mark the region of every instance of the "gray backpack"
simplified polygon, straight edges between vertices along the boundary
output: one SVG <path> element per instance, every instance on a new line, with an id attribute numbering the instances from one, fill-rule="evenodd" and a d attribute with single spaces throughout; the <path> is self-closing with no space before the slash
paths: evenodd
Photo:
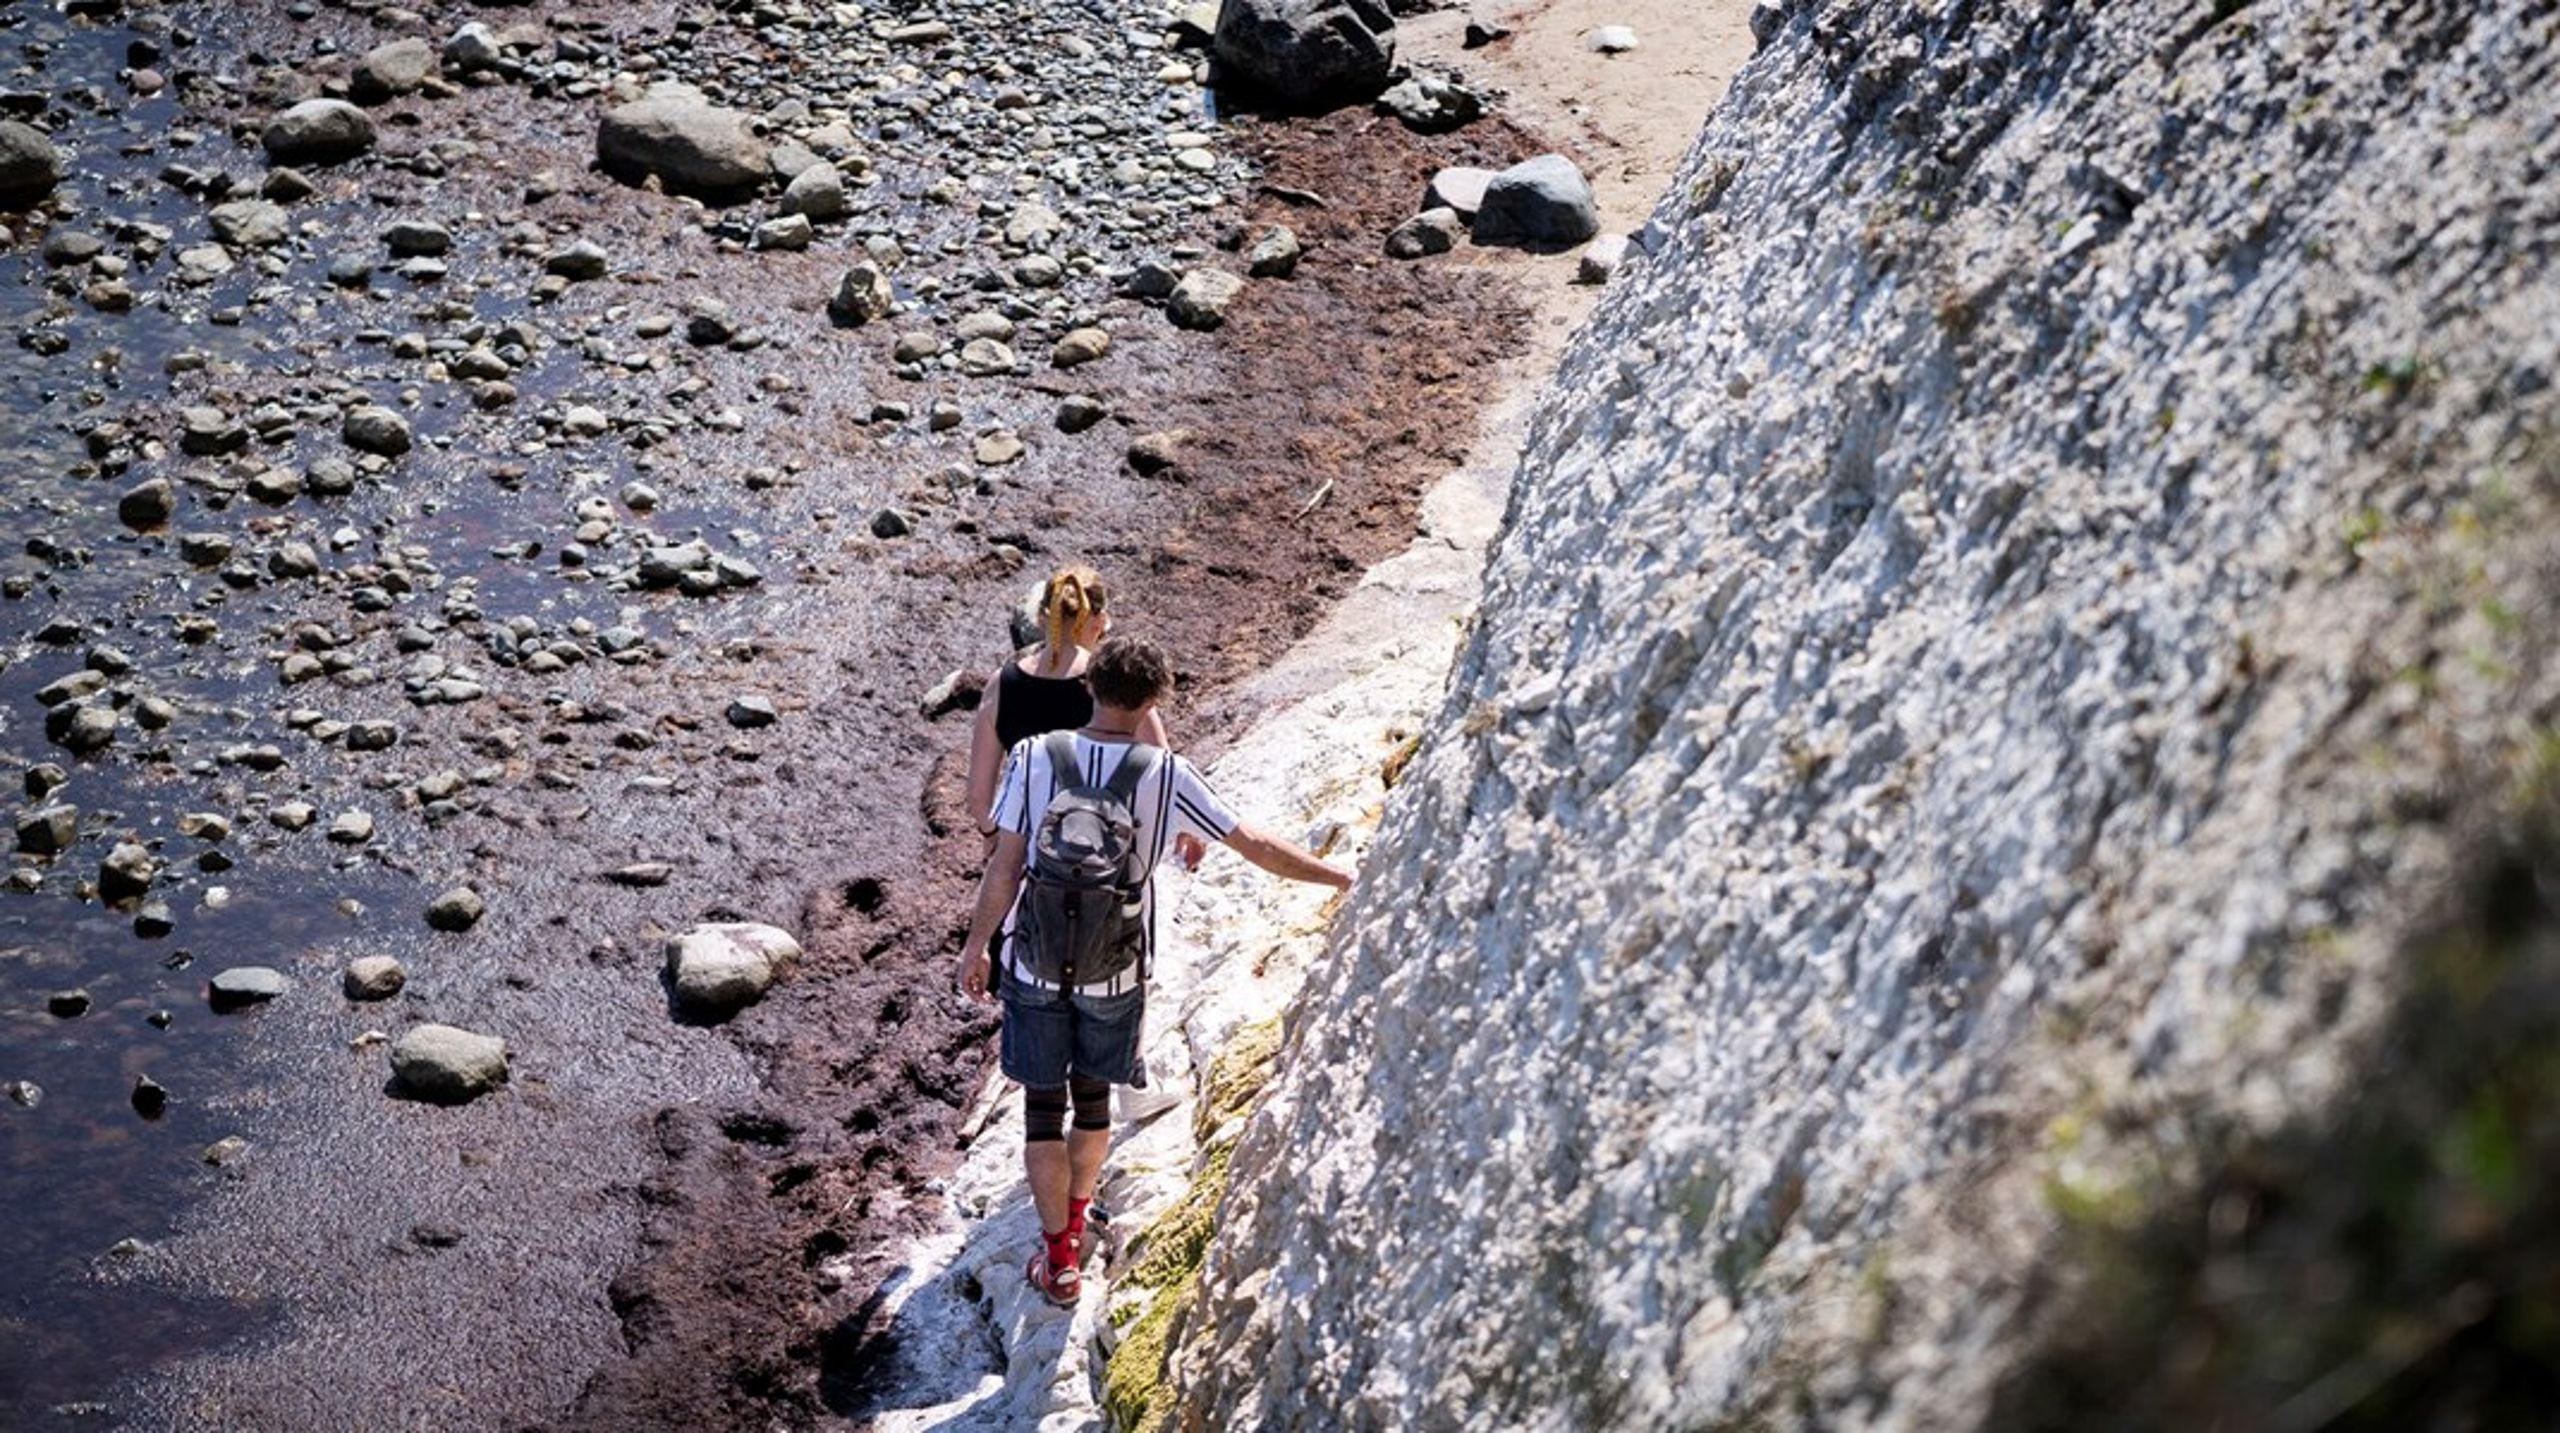
<path id="1" fill-rule="evenodd" d="M 1052 777 L 1059 784 L 1031 838 L 1026 880 L 1014 928 L 1022 968 L 1041 982 L 1063 988 L 1107 982 L 1144 957 L 1143 877 L 1131 878 L 1137 855 L 1135 793 L 1163 752 L 1145 744 L 1131 745 L 1103 786 L 1083 785 L 1073 732 L 1059 731 L 1044 739 Z"/>

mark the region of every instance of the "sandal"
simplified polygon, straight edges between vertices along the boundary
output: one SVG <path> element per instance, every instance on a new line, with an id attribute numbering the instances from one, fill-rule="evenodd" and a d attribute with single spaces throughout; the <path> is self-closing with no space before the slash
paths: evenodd
<path id="1" fill-rule="evenodd" d="M 1098 1203 L 1088 1204 L 1086 1212 L 1086 1223 L 1082 1231 L 1078 1247 L 1079 1267 L 1090 1262 L 1096 1252 L 1104 1247 L 1111 1219 L 1111 1213 Z"/>
<path id="2" fill-rule="evenodd" d="M 1033 1255 L 1024 1268 L 1026 1280 L 1039 1290 L 1053 1305 L 1063 1308 L 1074 1308 L 1078 1302 L 1081 1291 L 1081 1271 L 1073 1265 L 1051 1267 L 1045 1247 Z"/>

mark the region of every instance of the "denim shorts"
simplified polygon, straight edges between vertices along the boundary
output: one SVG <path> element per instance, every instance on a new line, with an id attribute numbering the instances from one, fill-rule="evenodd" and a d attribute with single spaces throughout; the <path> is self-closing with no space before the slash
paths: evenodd
<path id="1" fill-rule="evenodd" d="M 1002 981 L 1001 1069 L 1006 1076 L 1034 1089 L 1066 1086 L 1071 1072 L 1089 1079 L 1144 1088 L 1146 1082 L 1141 1046 L 1145 991 L 1141 988 L 1116 995 L 1094 995 L 1039 988 L 1007 975 Z"/>

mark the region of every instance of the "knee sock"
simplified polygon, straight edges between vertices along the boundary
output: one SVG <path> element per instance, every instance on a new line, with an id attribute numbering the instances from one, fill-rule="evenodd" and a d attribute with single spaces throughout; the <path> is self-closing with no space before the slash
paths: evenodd
<path id="1" fill-rule="evenodd" d="M 1069 1101 L 1067 1087 L 1026 1087 L 1024 1093 L 1025 1127 L 1025 1143 L 1032 1144 L 1064 1141 L 1064 1128 Z"/>

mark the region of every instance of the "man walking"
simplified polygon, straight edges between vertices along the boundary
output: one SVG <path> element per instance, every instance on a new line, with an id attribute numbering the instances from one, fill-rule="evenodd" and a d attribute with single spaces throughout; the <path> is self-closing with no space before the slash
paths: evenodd
<path id="1" fill-rule="evenodd" d="M 1086 1219 L 1110 1142 L 1110 1086 L 1145 1084 L 1141 1039 L 1146 974 L 1152 954 L 1154 870 L 1178 836 L 1225 843 L 1255 865 L 1288 879 L 1348 888 L 1353 876 L 1301 847 L 1239 821 L 1184 758 L 1135 742 L 1140 725 L 1172 683 L 1170 666 L 1160 649 L 1143 639 L 1113 638 L 1104 643 L 1087 668 L 1095 715 L 1085 729 L 1021 741 L 1008 756 L 995 814 L 998 830 L 960 959 L 960 986 L 972 999 L 1002 998 L 1002 1071 L 1025 1087 L 1025 1169 L 1045 1241 L 1025 1272 L 1053 1303 L 1070 1307 L 1078 1298 Z M 1070 857 L 1097 853 L 1116 869 L 1106 887 L 1076 888 L 1061 873 Z M 1001 926 L 1001 969 L 988 951 Z"/>

